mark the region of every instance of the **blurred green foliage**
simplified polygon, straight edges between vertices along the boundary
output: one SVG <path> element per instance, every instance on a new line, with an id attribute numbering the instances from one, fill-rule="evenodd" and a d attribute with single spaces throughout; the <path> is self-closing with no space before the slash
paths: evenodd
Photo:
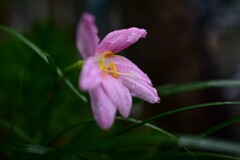
<path id="1" fill-rule="evenodd" d="M 12 110 L 14 107 L 16 112 L 15 117 L 16 125 L 27 131 L 33 139 L 39 139 L 42 135 L 38 135 L 41 133 L 47 136 L 62 127 L 72 124 L 81 119 L 86 119 L 90 114 L 90 108 L 87 106 L 82 104 L 82 101 L 67 88 L 55 72 L 51 70 L 47 64 L 35 54 L 33 50 L 30 49 L 20 41 L 14 37 L 4 34 L 1 40 L 0 47 L 0 62 L 1 66 L 0 70 L 1 76 L 0 100 L 1 108 L 1 117 L 6 120 L 11 121 L 13 115 Z M 41 49 L 51 54 L 58 65 L 62 68 L 66 67 L 79 60 L 79 56 L 75 48 L 73 34 L 68 30 L 56 30 L 54 25 L 35 25 L 31 31 L 31 32 L 25 34 L 40 46 Z M 69 78 L 73 80 L 73 84 L 77 86 L 78 73 L 72 75 Z M 4 141 L 8 141 L 10 135 L 3 136 Z"/>
<path id="2" fill-rule="evenodd" d="M 7 34 L 3 34 L 0 43 L 0 71 L 1 75 L 0 82 L 1 86 L 0 91 L 0 147 L 1 159 L 18 159 L 29 160 L 36 159 L 40 160 L 44 159 L 48 160 L 55 159 L 85 159 L 89 160 L 120 159 L 203 159 L 239 159 L 240 144 L 221 140 L 214 140 L 203 137 L 240 121 L 239 117 L 234 118 L 213 127 L 201 134 L 193 136 L 186 136 L 168 132 L 161 128 L 148 123 L 150 123 L 161 118 L 189 110 L 227 105 L 239 105 L 240 102 L 219 102 L 183 107 L 163 113 L 142 121 L 134 119 L 125 119 L 117 117 L 113 128 L 107 131 L 103 131 L 97 127 L 93 119 L 89 102 L 87 104 L 73 92 L 63 81 L 61 76 L 47 63 L 43 61 L 35 51 L 27 47 L 19 37 Z M 57 65 L 62 70 L 80 59 L 75 47 L 74 34 L 71 29 L 57 29 L 55 25 L 50 23 L 50 25 L 43 25 L 37 24 L 25 35 L 41 49 L 50 55 Z M 203 89 L 214 87 L 239 86 L 239 81 L 217 81 L 202 82 L 179 85 L 171 85 L 158 88 L 159 94 L 165 96 L 188 91 Z M 71 81 L 75 88 L 78 88 L 77 84 L 79 73 L 75 72 L 67 77 Z M 80 91 L 84 96 L 88 97 L 88 95 Z M 137 100 L 136 103 L 143 103 Z"/>

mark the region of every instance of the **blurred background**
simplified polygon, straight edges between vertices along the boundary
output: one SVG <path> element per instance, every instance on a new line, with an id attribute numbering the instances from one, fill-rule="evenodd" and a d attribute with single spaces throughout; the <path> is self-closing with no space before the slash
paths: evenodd
<path id="1" fill-rule="evenodd" d="M 148 33 L 147 37 L 119 54 L 123 54 L 140 67 L 153 81 L 154 86 L 160 86 L 217 79 L 240 79 L 240 73 L 240 0 L 234 0 L 113 0 L 0 0 L 0 24 L 11 28 L 25 35 L 43 50 L 50 54 L 56 62 L 62 69 L 76 62 L 80 57 L 75 45 L 75 33 L 76 25 L 82 13 L 87 11 L 95 15 L 100 37 L 102 38 L 111 31 L 124 28 L 133 27 L 145 28 Z M 8 141 L 9 137 L 6 127 L 13 117 L 17 125 L 25 130 L 37 140 L 43 135 L 47 137 L 61 128 L 82 120 L 92 117 L 90 106 L 86 106 L 64 85 L 59 85 L 59 79 L 40 58 L 18 40 L 0 31 L 0 111 L 1 127 L 0 138 L 2 142 Z M 157 105 L 144 104 L 134 106 L 131 117 L 143 119 L 180 107 L 215 101 L 239 100 L 240 96 L 239 88 L 227 88 L 223 89 L 212 89 L 190 92 L 167 97 L 161 97 L 162 102 Z M 240 114 L 240 110 L 235 107 L 216 108 L 195 110 L 182 113 L 154 122 L 166 130 L 181 134 L 197 134 L 232 117 Z M 226 139 L 240 140 L 240 126 L 236 124 L 212 135 Z M 68 76 L 76 86 L 79 72 Z M 68 140 L 63 138 L 60 142 L 54 142 L 62 144 Z M 14 116 L 12 112 L 12 108 L 16 108 Z"/>

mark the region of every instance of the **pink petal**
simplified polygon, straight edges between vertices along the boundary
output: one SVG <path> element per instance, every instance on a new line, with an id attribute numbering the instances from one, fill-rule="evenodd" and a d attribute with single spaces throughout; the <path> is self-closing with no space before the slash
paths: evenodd
<path id="1" fill-rule="evenodd" d="M 83 14 L 79 22 L 77 27 L 76 40 L 77 47 L 80 53 L 84 59 L 85 59 L 90 56 L 94 56 L 96 53 L 97 46 L 99 42 L 99 39 L 97 35 L 98 30 L 95 24 L 95 19 L 91 14 L 87 13 L 83 13 Z"/>
<path id="2" fill-rule="evenodd" d="M 126 76 L 119 76 L 118 79 L 122 81 L 122 82 L 130 91 L 132 95 L 132 96 L 137 97 L 146 101 L 150 103 L 158 103 L 160 102 L 160 98 L 158 96 L 156 89 L 150 85 L 145 81 L 141 79 L 137 78 L 130 77 Z"/>
<path id="3" fill-rule="evenodd" d="M 127 117 L 129 116 L 132 104 L 132 98 L 130 93 L 128 89 L 118 80 L 109 75 L 107 75 L 107 76 L 103 78 L 102 84 L 105 91 L 108 96 L 116 106 L 120 113 L 123 117 Z"/>
<path id="4" fill-rule="evenodd" d="M 117 66 L 118 72 L 125 73 L 129 74 L 130 77 L 134 77 L 135 78 L 140 79 L 147 82 L 151 87 L 152 85 L 152 83 L 148 76 L 142 71 L 132 62 L 126 58 L 121 56 L 114 56 L 106 60 L 111 61 Z"/>
<path id="5" fill-rule="evenodd" d="M 101 78 L 101 72 L 97 65 L 95 63 L 93 58 L 91 57 L 86 60 L 84 65 L 83 66 L 80 76 L 79 81 L 79 87 L 83 90 L 91 90 L 95 88 L 100 84 L 102 79 Z"/>
<path id="6" fill-rule="evenodd" d="M 92 90 L 89 92 L 91 97 L 91 104 L 94 116 L 97 123 L 102 129 L 107 129 L 111 127 L 114 121 L 116 111 L 116 107 L 115 106 L 109 98 L 104 91 L 102 86 L 100 86 L 93 90 Z"/>
<path id="7" fill-rule="evenodd" d="M 141 29 L 133 27 L 132 28 L 119 30 L 114 31 L 108 34 L 102 41 L 99 45 L 97 49 L 97 53 L 100 54 L 104 52 L 105 51 L 110 51 L 114 53 L 116 53 L 124 49 L 138 41 L 141 38 L 145 38 L 147 33 L 145 29 Z"/>

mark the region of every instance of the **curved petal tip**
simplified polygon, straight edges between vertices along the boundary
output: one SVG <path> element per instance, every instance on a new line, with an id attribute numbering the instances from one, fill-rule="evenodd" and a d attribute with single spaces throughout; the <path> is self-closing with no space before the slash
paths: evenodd
<path id="1" fill-rule="evenodd" d="M 118 30 L 111 32 L 102 40 L 97 49 L 97 54 L 101 53 L 105 51 L 110 51 L 115 53 L 119 52 L 124 49 L 135 43 L 141 38 L 145 38 L 147 34 L 147 32 L 145 29 L 141 29 L 134 27 L 126 29 Z"/>
<path id="2" fill-rule="evenodd" d="M 91 56 L 93 56 L 95 55 L 98 43 L 99 42 L 98 31 L 97 27 L 95 23 L 95 17 L 92 15 L 88 13 L 83 13 L 83 14 L 78 24 L 76 34 L 76 44 L 79 51 L 83 58 L 85 59 Z"/>
<path id="3" fill-rule="evenodd" d="M 114 121 L 115 118 L 116 108 L 115 106 L 105 93 L 103 88 L 104 87 L 100 86 L 95 89 L 90 91 L 91 100 L 91 104 L 95 119 L 98 125 L 103 129 L 109 129 L 112 125 Z"/>

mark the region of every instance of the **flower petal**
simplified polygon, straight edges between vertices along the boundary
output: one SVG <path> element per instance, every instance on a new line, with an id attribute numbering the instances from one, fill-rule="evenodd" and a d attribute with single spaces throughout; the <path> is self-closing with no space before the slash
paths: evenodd
<path id="1" fill-rule="evenodd" d="M 102 79 L 101 78 L 101 72 L 95 63 L 93 58 L 91 57 L 89 57 L 85 62 L 85 64 L 83 65 L 79 80 L 79 87 L 83 90 L 91 90 L 95 88 L 100 84 Z"/>
<path id="2" fill-rule="evenodd" d="M 116 53 L 124 49 L 138 41 L 141 38 L 145 38 L 147 33 L 145 29 L 141 29 L 133 27 L 132 28 L 119 30 L 114 31 L 108 34 L 102 41 L 99 45 L 97 49 L 97 53 L 100 54 L 104 52 L 105 51 L 110 51 L 114 53 Z"/>
<path id="3" fill-rule="evenodd" d="M 90 56 L 94 56 L 96 53 L 97 46 L 99 42 L 99 39 L 97 35 L 98 30 L 95 24 L 95 19 L 91 14 L 87 13 L 83 13 L 83 14 L 78 24 L 76 36 L 76 44 L 79 51 L 83 58 L 85 59 Z"/>
<path id="4" fill-rule="evenodd" d="M 116 106 L 122 116 L 126 118 L 127 117 L 129 116 L 131 110 L 132 102 L 132 98 L 130 93 L 128 89 L 118 80 L 109 75 L 108 75 L 103 79 L 102 84 L 104 89 L 107 95 L 112 101 Z"/>
<path id="5" fill-rule="evenodd" d="M 150 103 L 159 103 L 160 101 L 160 99 L 155 88 L 150 85 L 145 81 L 141 79 L 129 77 L 127 76 L 119 76 L 118 79 L 122 81 L 122 82 L 130 91 L 132 95 L 132 96 L 140 98 Z"/>
<path id="6" fill-rule="evenodd" d="M 92 90 L 89 92 L 91 97 L 91 104 L 94 116 L 97 123 L 102 129 L 107 129 L 111 127 L 114 121 L 115 116 L 116 112 L 116 108 L 104 91 L 102 86 L 100 86 L 93 90 Z"/>
<path id="7" fill-rule="evenodd" d="M 142 71 L 132 62 L 128 59 L 124 57 L 120 56 L 114 56 L 112 57 L 107 59 L 108 61 L 112 61 L 116 66 L 119 73 L 120 72 L 125 74 L 129 74 L 130 77 L 137 78 L 147 82 L 151 87 L 152 85 L 152 83 L 148 76 Z"/>
<path id="8" fill-rule="evenodd" d="M 118 79 L 128 88 L 133 96 L 140 98 L 147 101 L 151 103 L 157 103 L 161 100 L 160 99 L 158 96 L 156 89 L 152 87 L 152 83 L 148 76 L 137 67 L 136 65 L 126 58 L 119 56 L 113 56 L 109 58 L 108 57 L 108 61 L 112 61 L 116 66 L 119 73 L 120 71 Z"/>

